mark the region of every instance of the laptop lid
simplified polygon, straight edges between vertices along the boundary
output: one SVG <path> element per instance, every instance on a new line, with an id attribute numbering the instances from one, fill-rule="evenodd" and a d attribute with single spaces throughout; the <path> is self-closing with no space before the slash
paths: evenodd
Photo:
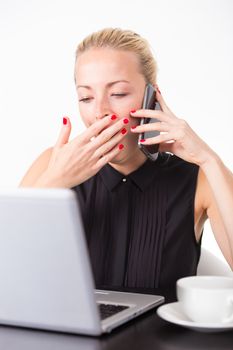
<path id="1" fill-rule="evenodd" d="M 33 189 L 19 188 L 0 192 L 0 279 L 1 283 L 0 292 L 0 323 L 14 325 L 96 335 L 101 333 L 101 324 L 94 294 L 94 285 L 92 275 L 77 198 L 74 192 L 68 189 Z"/>
<path id="2" fill-rule="evenodd" d="M 104 332 L 108 332 L 131 319 L 160 304 L 164 301 L 164 297 L 156 295 L 149 295 L 108 291 L 94 291 L 94 284 L 79 206 L 75 193 L 68 189 L 32 189 L 21 188 L 13 190 L 0 191 L 0 279 L 1 283 L 0 294 L 0 323 L 11 325 L 94 335 L 99 335 Z"/>

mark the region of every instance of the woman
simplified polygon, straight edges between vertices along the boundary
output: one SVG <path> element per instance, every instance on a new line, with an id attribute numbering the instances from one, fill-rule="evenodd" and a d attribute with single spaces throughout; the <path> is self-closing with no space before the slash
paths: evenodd
<path id="1" fill-rule="evenodd" d="M 108 28 L 89 35 L 76 49 L 75 80 L 79 101 L 80 114 L 87 128 L 84 132 L 70 141 L 71 124 L 69 118 L 63 118 L 63 125 L 58 139 L 54 147 L 45 151 L 33 164 L 22 181 L 21 186 L 44 187 L 62 187 L 73 188 L 78 196 L 82 212 L 90 255 L 97 287 L 155 288 L 175 285 L 176 280 L 181 277 L 195 274 L 200 254 L 200 245 L 204 222 L 209 218 L 217 241 L 229 265 L 233 268 L 233 176 L 215 152 L 202 140 L 195 133 L 185 121 L 175 116 L 167 106 L 158 88 L 156 94 L 163 111 L 141 110 L 146 83 L 156 86 L 156 63 L 152 55 L 147 41 L 134 32 Z M 160 155 L 154 163 L 145 157 L 137 145 L 138 134 L 149 130 L 161 131 L 161 135 L 145 140 L 143 144 L 159 144 Z M 141 117 L 157 118 L 160 122 L 144 126 L 138 126 Z"/>

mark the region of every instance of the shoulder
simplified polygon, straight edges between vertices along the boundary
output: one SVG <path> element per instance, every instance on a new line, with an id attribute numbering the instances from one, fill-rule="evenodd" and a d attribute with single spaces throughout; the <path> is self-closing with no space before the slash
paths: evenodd
<path id="1" fill-rule="evenodd" d="M 35 160 L 27 171 L 22 180 L 21 181 L 20 186 L 32 186 L 34 183 L 47 168 L 50 160 L 53 149 L 52 147 L 51 147 L 42 152 Z"/>

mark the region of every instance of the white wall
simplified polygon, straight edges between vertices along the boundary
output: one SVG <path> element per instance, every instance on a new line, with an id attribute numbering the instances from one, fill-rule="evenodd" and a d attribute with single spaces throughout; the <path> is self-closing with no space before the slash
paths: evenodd
<path id="1" fill-rule="evenodd" d="M 61 123 L 62 115 L 69 115 L 73 121 L 73 137 L 84 128 L 79 116 L 73 78 L 74 55 L 76 46 L 82 38 L 91 32 L 107 26 L 126 28 L 135 30 L 150 41 L 159 66 L 158 82 L 161 90 L 169 105 L 177 115 L 187 120 L 196 131 L 222 158 L 229 167 L 233 170 L 233 159 L 232 154 L 233 144 L 232 131 L 233 105 L 232 101 L 233 91 L 233 0 L 155 0 L 113 1 L 107 0 L 89 1 L 67 0 L 0 0 L 0 157 L 1 161 L 0 180 L 0 187 L 16 186 L 31 163 L 40 152 L 55 142 Z M 204 245 L 220 256 L 210 229 L 206 224 Z"/>

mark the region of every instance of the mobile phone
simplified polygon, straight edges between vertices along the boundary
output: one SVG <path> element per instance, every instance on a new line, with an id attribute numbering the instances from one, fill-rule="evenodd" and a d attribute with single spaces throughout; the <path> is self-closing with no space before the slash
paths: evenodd
<path id="1" fill-rule="evenodd" d="M 157 136 L 161 133 L 158 131 L 150 131 L 148 132 L 140 133 L 138 139 L 138 145 L 140 149 L 147 157 L 153 161 L 154 161 L 158 158 L 159 148 L 159 144 L 149 145 L 145 145 L 139 141 L 142 139 L 146 139 Z M 145 90 L 142 106 L 142 109 L 161 110 L 161 107 L 159 103 L 156 98 L 156 91 L 154 87 L 150 84 L 147 84 Z M 140 125 L 142 125 L 150 123 L 159 122 L 159 120 L 155 118 L 141 118 Z"/>

